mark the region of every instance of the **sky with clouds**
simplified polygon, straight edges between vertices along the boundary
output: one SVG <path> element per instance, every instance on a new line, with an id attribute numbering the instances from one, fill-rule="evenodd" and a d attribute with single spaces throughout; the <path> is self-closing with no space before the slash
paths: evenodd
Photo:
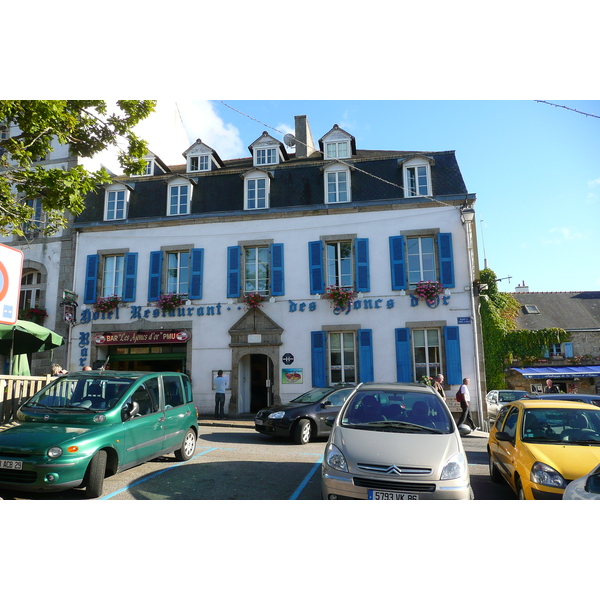
<path id="1" fill-rule="evenodd" d="M 315 142 L 336 124 L 355 136 L 358 148 L 385 150 L 455 151 L 468 191 L 477 195 L 476 205 L 480 266 L 486 262 L 501 280 L 500 291 L 514 291 L 515 286 L 523 282 L 533 291 L 587 291 L 600 289 L 600 271 L 595 265 L 600 245 L 597 222 L 600 215 L 600 117 L 600 101 L 552 101 L 554 105 L 532 101 L 415 101 L 293 100 L 186 100 L 159 100 L 156 112 L 138 127 L 138 133 L 148 141 L 152 151 L 169 165 L 184 164 L 183 153 L 197 138 L 212 147 L 223 160 L 249 156 L 248 146 L 265 131 L 283 141 L 284 133 L 293 132 L 295 115 L 307 114 Z"/>

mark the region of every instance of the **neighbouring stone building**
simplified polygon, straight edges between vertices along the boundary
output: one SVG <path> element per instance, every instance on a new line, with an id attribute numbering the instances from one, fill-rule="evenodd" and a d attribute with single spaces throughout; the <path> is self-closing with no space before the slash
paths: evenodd
<path id="1" fill-rule="evenodd" d="M 548 377 L 563 391 L 593 394 L 600 394 L 600 291 L 566 292 L 530 292 L 526 285 L 518 287 L 513 295 L 522 307 L 517 323 L 519 328 L 533 330 L 556 327 L 566 330 L 571 335 L 568 342 L 555 344 L 532 365 L 525 367 L 519 364 L 513 364 L 507 371 L 507 379 L 511 388 L 541 393 Z"/>

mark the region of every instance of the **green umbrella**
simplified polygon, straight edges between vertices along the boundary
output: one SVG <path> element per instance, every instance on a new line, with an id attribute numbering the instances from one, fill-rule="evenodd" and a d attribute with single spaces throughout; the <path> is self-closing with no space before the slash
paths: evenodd
<path id="1" fill-rule="evenodd" d="M 20 376 L 29 376 L 31 375 L 28 358 L 27 354 L 18 354 L 13 357 L 11 368 L 11 375 Z"/>
<path id="2" fill-rule="evenodd" d="M 30 321 L 18 320 L 14 325 L 4 324 L 0 323 L 0 354 L 10 357 L 12 366 L 12 360 L 13 356 L 23 354 L 28 354 L 40 351 L 44 351 L 61 346 L 65 343 L 63 337 L 49 329 Z"/>

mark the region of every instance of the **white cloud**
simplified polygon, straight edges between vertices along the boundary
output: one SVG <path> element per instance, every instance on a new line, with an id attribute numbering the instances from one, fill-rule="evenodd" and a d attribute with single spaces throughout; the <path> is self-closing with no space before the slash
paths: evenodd
<path id="1" fill-rule="evenodd" d="M 591 187 L 599 186 L 600 184 L 600 178 L 597 178 L 597 179 L 589 181 L 588 182 L 588 186 Z"/>
<path id="2" fill-rule="evenodd" d="M 559 244 L 563 242 L 568 242 L 589 239 L 586 234 L 579 232 L 572 228 L 564 227 L 557 227 L 549 230 L 549 234 L 553 237 L 550 238 L 542 239 L 542 243 L 549 244 Z"/>

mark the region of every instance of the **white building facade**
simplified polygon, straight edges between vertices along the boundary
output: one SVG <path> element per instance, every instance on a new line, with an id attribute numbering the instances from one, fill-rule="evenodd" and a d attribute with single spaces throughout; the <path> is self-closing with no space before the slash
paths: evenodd
<path id="1" fill-rule="evenodd" d="M 200 140 L 183 152 L 186 164 L 169 168 L 150 157 L 148 175 L 132 178 L 116 177 L 111 185 L 88 198 L 86 209 L 72 224 L 77 247 L 73 286 L 78 296 L 78 319 L 71 332 L 69 364 L 75 369 L 108 362 L 113 369 L 176 370 L 190 374 L 198 412 L 209 415 L 214 409 L 213 379 L 217 370 L 223 370 L 229 381 L 225 413 L 254 413 L 266 405 L 290 400 L 312 387 L 342 383 L 414 381 L 444 373 L 448 397 L 452 399 L 464 376 L 471 378 L 471 396 L 477 399 L 477 416 L 484 388 L 477 299 L 473 294 L 473 281 L 477 278 L 473 207 L 476 197 L 467 191 L 452 151 L 425 153 L 357 150 L 354 136 L 335 126 L 318 141 L 319 150 L 311 149 L 312 137 L 306 117 L 296 117 L 295 154 L 266 132 L 249 146 L 250 158 L 224 161 Z M 429 302 L 416 294 L 421 281 L 439 282 L 439 290 Z M 352 296 L 342 309 L 335 307 L 328 295 L 332 288 Z M 184 303 L 170 311 L 159 307 L 169 293 L 181 295 Z M 99 311 L 98 298 L 120 298 L 120 305 Z M 249 296 L 257 295 L 259 306 L 249 306 Z"/>

